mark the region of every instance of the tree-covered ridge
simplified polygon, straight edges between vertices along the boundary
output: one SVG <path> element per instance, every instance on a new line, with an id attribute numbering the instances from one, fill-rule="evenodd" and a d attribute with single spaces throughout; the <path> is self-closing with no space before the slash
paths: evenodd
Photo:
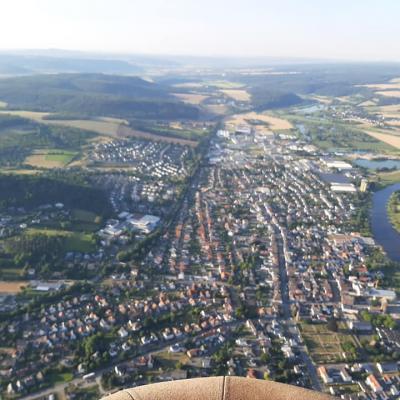
<path id="1" fill-rule="evenodd" d="M 110 204 L 105 192 L 99 189 L 91 187 L 83 183 L 76 183 L 48 177 L 43 177 L 24 175 L 0 175 L 0 208 L 13 207 L 22 207 L 28 209 L 48 204 L 53 204 L 59 202 L 70 208 L 77 208 L 94 212 L 99 215 L 109 215 L 111 208 Z"/>
<path id="2" fill-rule="evenodd" d="M 8 108 L 21 109 L 69 114 L 82 117 L 105 116 L 127 118 L 157 118 L 161 119 L 184 118 L 198 118 L 198 108 L 176 100 L 169 92 L 167 87 L 159 84 L 148 82 L 141 78 L 98 74 L 60 74 L 58 75 L 43 75 L 31 77 L 23 77 L 0 80 L 0 99 L 8 103 Z"/>

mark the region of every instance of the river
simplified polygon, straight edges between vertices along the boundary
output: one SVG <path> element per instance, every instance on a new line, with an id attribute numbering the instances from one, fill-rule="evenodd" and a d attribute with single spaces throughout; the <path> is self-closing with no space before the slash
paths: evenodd
<path id="1" fill-rule="evenodd" d="M 373 200 L 371 216 L 372 233 L 376 242 L 383 247 L 388 257 L 394 261 L 400 261 L 400 233 L 395 230 L 391 224 L 387 212 L 387 204 L 390 197 L 393 192 L 400 190 L 400 183 L 396 183 L 373 194 Z"/>

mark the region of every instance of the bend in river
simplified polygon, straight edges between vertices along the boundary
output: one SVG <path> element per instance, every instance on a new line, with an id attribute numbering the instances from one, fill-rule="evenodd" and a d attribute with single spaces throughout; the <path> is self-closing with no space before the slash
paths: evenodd
<path id="1" fill-rule="evenodd" d="M 396 183 L 373 194 L 373 200 L 371 216 L 371 222 L 373 235 L 376 242 L 383 247 L 387 255 L 391 260 L 400 262 L 400 233 L 395 230 L 390 221 L 387 210 L 387 204 L 391 195 L 396 191 L 400 190 L 400 183 Z"/>

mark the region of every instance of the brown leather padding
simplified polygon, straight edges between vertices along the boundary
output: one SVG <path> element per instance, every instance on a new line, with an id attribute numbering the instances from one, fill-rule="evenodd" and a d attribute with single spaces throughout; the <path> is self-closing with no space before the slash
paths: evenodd
<path id="1" fill-rule="evenodd" d="M 325 394 L 289 385 L 274 382 L 238 377 L 210 377 L 208 378 L 200 378 L 167 382 L 146 385 L 130 389 L 126 389 L 106 397 L 104 400 L 304 400 L 328 400 L 333 398 Z"/>

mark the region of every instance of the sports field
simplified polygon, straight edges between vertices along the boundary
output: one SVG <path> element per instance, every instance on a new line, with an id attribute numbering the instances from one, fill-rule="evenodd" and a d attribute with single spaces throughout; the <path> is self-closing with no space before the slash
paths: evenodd
<path id="1" fill-rule="evenodd" d="M 0 281 L 0 294 L 16 294 L 20 292 L 23 288 L 28 286 L 28 282 L 18 281 L 12 282 L 14 281 L 10 281 L 4 282 L 6 281 Z"/>

